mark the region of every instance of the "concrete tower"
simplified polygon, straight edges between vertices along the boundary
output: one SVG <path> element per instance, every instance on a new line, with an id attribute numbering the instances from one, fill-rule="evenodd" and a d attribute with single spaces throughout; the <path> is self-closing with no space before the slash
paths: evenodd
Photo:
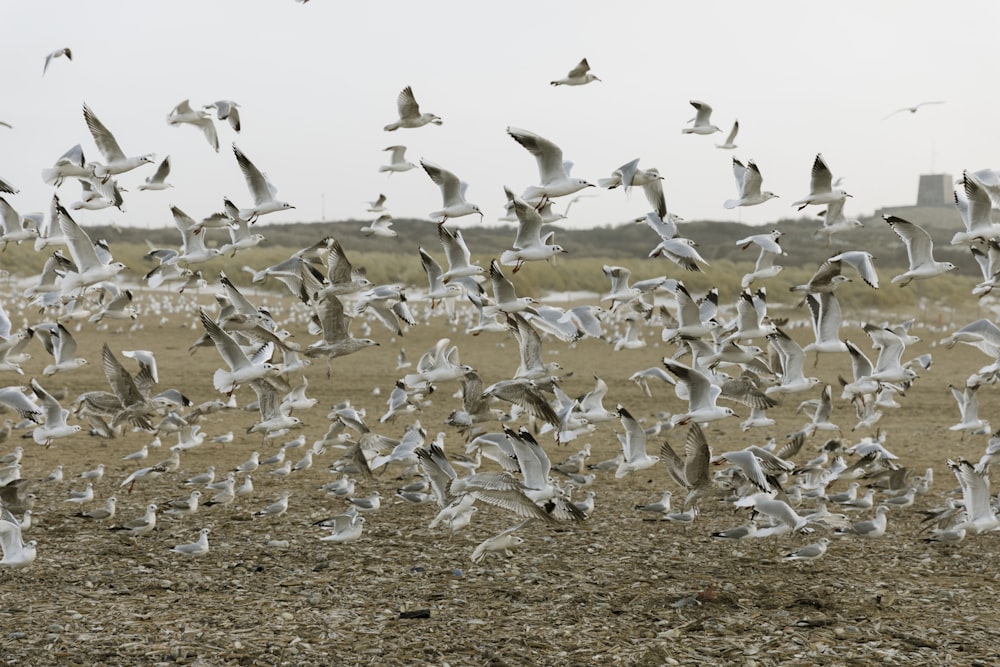
<path id="1" fill-rule="evenodd" d="M 917 203 L 917 207 L 951 207 L 954 203 L 952 196 L 953 188 L 953 178 L 948 174 L 927 174 L 920 176 Z"/>

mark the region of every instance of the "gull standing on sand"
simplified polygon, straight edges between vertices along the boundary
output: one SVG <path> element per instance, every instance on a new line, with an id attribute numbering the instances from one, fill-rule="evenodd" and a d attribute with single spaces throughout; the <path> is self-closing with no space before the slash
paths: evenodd
<path id="1" fill-rule="evenodd" d="M 556 144 L 532 132 L 508 126 L 507 132 L 513 139 L 536 158 L 540 181 L 539 186 L 528 186 L 521 197 L 530 203 L 540 203 L 543 198 L 553 198 L 572 194 L 584 188 L 595 186 L 585 180 L 570 177 L 569 172 L 572 163 L 563 161 L 563 152 Z"/>
<path id="2" fill-rule="evenodd" d="M 920 226 L 893 215 L 882 215 L 885 221 L 903 242 L 906 248 L 909 263 L 909 267 L 907 271 L 892 278 L 892 283 L 899 283 L 902 288 L 915 279 L 928 279 L 958 268 L 953 263 L 936 261 L 933 256 L 933 242 L 929 233 Z"/>
<path id="3" fill-rule="evenodd" d="M 407 86 L 397 96 L 398 120 L 388 124 L 384 127 L 384 131 L 394 131 L 400 128 L 417 128 L 429 124 L 441 126 L 443 122 L 441 118 L 431 113 L 421 113 L 419 106 L 415 98 L 411 87 Z"/>
<path id="4" fill-rule="evenodd" d="M 459 180 L 456 175 L 431 162 L 422 159 L 420 164 L 433 182 L 439 186 L 442 195 L 443 207 L 428 214 L 429 218 L 438 219 L 438 224 L 443 224 L 447 219 L 460 217 L 472 214 L 479 214 L 482 222 L 483 215 L 479 207 L 466 201 L 465 194 L 469 184 Z"/>
<path id="5" fill-rule="evenodd" d="M 550 82 L 550 85 L 555 86 L 565 85 L 570 86 L 578 86 L 587 84 L 593 81 L 601 81 L 598 77 L 591 73 L 589 64 L 586 58 L 583 58 L 575 67 L 571 69 L 565 77 Z"/>
<path id="6" fill-rule="evenodd" d="M 810 205 L 822 205 L 844 200 L 849 194 L 842 190 L 834 188 L 832 173 L 821 154 L 817 154 L 812 167 L 810 185 L 810 194 L 803 198 L 791 204 L 801 210 Z"/>
<path id="7" fill-rule="evenodd" d="M 262 215 L 274 212 L 296 208 L 288 203 L 276 199 L 277 189 L 269 179 L 256 167 L 234 143 L 233 148 L 234 154 L 254 201 L 254 207 L 238 209 L 238 217 L 252 224 Z"/>
<path id="8" fill-rule="evenodd" d="M 169 551 L 187 556 L 198 556 L 206 554 L 209 550 L 208 535 L 210 532 L 210 528 L 202 528 L 199 532 L 199 539 L 193 543 L 183 544 L 177 545 Z"/>
<path id="9" fill-rule="evenodd" d="M 830 542 L 829 538 L 823 537 L 814 543 L 806 545 L 795 551 L 782 556 L 784 561 L 812 561 L 817 560 L 823 556 L 826 552 Z"/>

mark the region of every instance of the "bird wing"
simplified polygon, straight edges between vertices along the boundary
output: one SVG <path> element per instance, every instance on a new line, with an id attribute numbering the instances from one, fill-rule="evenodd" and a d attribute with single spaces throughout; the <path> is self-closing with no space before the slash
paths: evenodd
<path id="1" fill-rule="evenodd" d="M 824 193 L 832 191 L 832 174 L 821 154 L 817 154 L 812 167 L 810 186 L 811 194 Z"/>
<path id="2" fill-rule="evenodd" d="M 86 123 L 98 148 L 102 154 L 105 160 L 109 162 L 124 159 L 125 156 L 115 138 L 96 116 L 88 106 L 84 103 L 83 108 L 83 112 Z"/>
<path id="3" fill-rule="evenodd" d="M 446 207 L 462 201 L 463 190 L 461 182 L 455 174 L 433 163 L 421 159 L 420 163 L 432 181 L 440 187 L 444 206 Z"/>
<path id="4" fill-rule="evenodd" d="M 420 117 L 421 113 L 417 102 L 410 86 L 406 86 L 399 94 L 397 98 L 397 102 L 398 112 L 400 119 L 415 119 Z"/>
<path id="5" fill-rule="evenodd" d="M 234 143 L 233 148 L 234 154 L 245 179 L 249 190 L 254 199 L 256 205 L 260 205 L 274 199 L 276 192 L 272 184 L 268 181 L 264 175 L 245 155 Z"/>
<path id="6" fill-rule="evenodd" d="M 519 144 L 536 157 L 541 183 L 543 185 L 565 177 L 565 170 L 562 150 L 552 142 L 540 136 L 529 131 L 516 128 L 508 127 L 507 132 Z"/>

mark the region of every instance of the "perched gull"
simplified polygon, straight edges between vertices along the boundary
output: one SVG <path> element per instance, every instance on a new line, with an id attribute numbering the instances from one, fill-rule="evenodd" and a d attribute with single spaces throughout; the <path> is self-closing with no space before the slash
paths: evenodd
<path id="1" fill-rule="evenodd" d="M 122 531 L 129 536 L 136 537 L 150 533 L 156 528 L 156 513 L 158 509 L 157 504 L 148 504 L 145 513 L 142 517 L 127 522 L 119 526 L 112 527 L 110 530 L 115 531 Z"/>
<path id="2" fill-rule="evenodd" d="M 571 69 L 565 77 L 549 82 L 553 86 L 565 85 L 572 86 L 578 86 L 587 84 L 593 81 L 601 81 L 598 77 L 591 73 L 589 64 L 586 58 L 583 58 L 575 67 Z"/>
<path id="3" fill-rule="evenodd" d="M 417 167 L 417 165 L 405 159 L 406 146 L 400 145 L 393 145 L 382 150 L 386 151 L 391 151 L 390 161 L 390 165 L 383 165 L 379 167 L 379 172 L 389 172 L 389 174 L 408 171 Z"/>
<path id="4" fill-rule="evenodd" d="M 210 528 L 202 528 L 199 532 L 199 538 L 195 543 L 180 544 L 173 547 L 170 551 L 176 553 L 187 556 L 199 556 L 208 553 L 209 549 L 208 536 L 210 532 Z"/>
<path id="5" fill-rule="evenodd" d="M 809 205 L 822 205 L 844 200 L 849 195 L 843 190 L 834 188 L 832 174 L 821 154 L 817 154 L 812 167 L 810 185 L 810 194 L 791 205 L 801 210 Z"/>
<path id="6" fill-rule="evenodd" d="M 508 126 L 507 132 L 515 141 L 535 156 L 539 172 L 540 184 L 536 186 L 529 186 L 522 195 L 523 200 L 534 203 L 546 197 L 551 198 L 572 194 L 584 188 L 594 186 L 585 180 L 570 177 L 568 163 L 564 162 L 562 150 L 554 143 L 532 132 Z"/>
<path id="7" fill-rule="evenodd" d="M 831 539 L 823 537 L 816 542 L 806 545 L 795 551 L 787 554 L 782 559 L 786 561 L 812 561 L 820 559 L 826 552 Z"/>
<path id="8" fill-rule="evenodd" d="M 431 162 L 421 160 L 420 164 L 433 182 L 439 186 L 442 195 L 443 205 L 441 209 L 429 213 L 428 217 L 438 220 L 438 224 L 442 224 L 450 218 L 455 218 L 473 214 L 479 214 L 482 222 L 483 215 L 478 206 L 466 201 L 465 195 L 468 185 L 465 181 L 460 181 L 456 175 Z"/>
<path id="9" fill-rule="evenodd" d="M 443 122 L 441 118 L 431 113 L 421 113 L 419 106 L 415 98 L 411 87 L 407 86 L 398 94 L 397 103 L 399 119 L 384 126 L 384 131 L 394 131 L 400 128 L 417 128 L 428 124 L 441 125 Z"/>
<path id="10" fill-rule="evenodd" d="M 261 510 L 253 513 L 254 517 L 268 517 L 279 516 L 287 512 L 288 506 L 288 499 L 292 493 L 288 491 L 282 491 L 279 496 L 278 500 L 270 504 Z"/>
<path id="11" fill-rule="evenodd" d="M 733 170 L 737 185 L 738 197 L 734 199 L 729 199 L 724 202 L 725 209 L 732 209 L 737 207 L 758 205 L 778 196 L 771 191 L 761 191 L 762 177 L 758 167 L 752 159 L 745 165 L 734 157 L 733 162 Z"/>
<path id="12" fill-rule="evenodd" d="M 70 48 L 64 47 L 53 51 L 46 55 L 43 70 L 43 77 L 46 72 L 52 60 L 55 58 L 66 56 L 67 60 L 72 60 L 72 53 Z"/>
<path id="13" fill-rule="evenodd" d="M 260 216 L 265 214 L 294 208 L 294 206 L 276 199 L 277 189 L 265 175 L 252 163 L 234 143 L 233 147 L 234 155 L 246 181 L 249 190 L 254 199 L 254 206 L 249 208 L 242 208 L 238 210 L 238 217 L 250 223 L 255 222 Z"/>
<path id="14" fill-rule="evenodd" d="M 959 268 L 952 263 L 936 261 L 933 257 L 933 242 L 929 233 L 920 226 L 892 215 L 883 215 L 883 218 L 905 245 L 909 263 L 909 267 L 907 271 L 892 278 L 892 283 L 899 283 L 901 287 L 905 286 L 914 279 L 925 279 L 934 277 Z"/>

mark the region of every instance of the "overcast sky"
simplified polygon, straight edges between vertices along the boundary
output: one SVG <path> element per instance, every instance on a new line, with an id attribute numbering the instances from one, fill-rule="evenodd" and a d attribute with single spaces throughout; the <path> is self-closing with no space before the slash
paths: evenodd
<path id="1" fill-rule="evenodd" d="M 52 190 L 39 175 L 73 144 L 81 143 L 89 161 L 100 158 L 80 111 L 85 101 L 129 153 L 172 157 L 171 191 L 139 192 L 135 187 L 154 171 L 149 165 L 121 176 L 128 211 L 80 211 L 80 222 L 157 226 L 170 224 L 171 203 L 199 218 L 221 208 L 223 195 L 246 207 L 251 200 L 230 147 L 234 140 L 296 209 L 266 216 L 266 222 L 367 219 L 365 201 L 385 192 L 393 216 L 422 218 L 441 205 L 438 189 L 421 169 L 390 176 L 378 173 L 388 145 L 403 143 L 410 159 L 434 161 L 469 182 L 468 199 L 481 206 L 489 222 L 502 215 L 504 184 L 518 191 L 538 181 L 534 158 L 504 133 L 509 124 L 533 131 L 560 145 L 576 176 L 595 182 L 634 157 L 662 172 L 669 209 L 687 218 L 765 223 L 795 213 L 790 203 L 808 193 L 812 159 L 820 151 L 849 193 L 848 214 L 869 214 L 882 205 L 913 204 L 920 173 L 1000 167 L 1000 135 L 994 126 L 1000 95 L 995 79 L 1000 2 L 968 2 L 959 7 L 920 1 L 628 3 L 507 1 L 502 3 L 237 0 L 88 3 L 64 0 L 13 3 L 4 12 L 2 119 L 14 129 L 0 128 L 0 175 L 22 190 L 6 199 L 21 212 L 47 209 Z M 195 107 L 225 98 L 241 103 L 242 134 L 219 123 L 221 151 L 215 154 L 197 128 L 167 126 L 167 112 L 187 97 Z M 573 208 L 570 223 L 582 226 L 623 222 L 649 210 L 642 195 L 594 189 Z M 721 204 L 735 194 L 731 157 L 758 162 L 766 188 L 781 196 L 760 206 L 728 211 Z M 713 122 L 727 131 L 737 117 L 741 126 L 735 152 L 715 148 L 724 136 L 681 135 L 692 114 L 691 98 L 714 106 Z M 423 109 L 443 117 L 444 125 L 387 132 L 381 128 L 396 117 L 396 95 L 411 84 Z M 550 87 L 584 56 L 601 81 L 580 87 Z M 45 54 L 69 46 L 75 59 L 56 59 L 42 77 Z M 881 120 L 898 108 L 930 100 L 947 102 Z M 58 192 L 66 205 L 80 198 L 77 183 L 66 183 Z"/>

